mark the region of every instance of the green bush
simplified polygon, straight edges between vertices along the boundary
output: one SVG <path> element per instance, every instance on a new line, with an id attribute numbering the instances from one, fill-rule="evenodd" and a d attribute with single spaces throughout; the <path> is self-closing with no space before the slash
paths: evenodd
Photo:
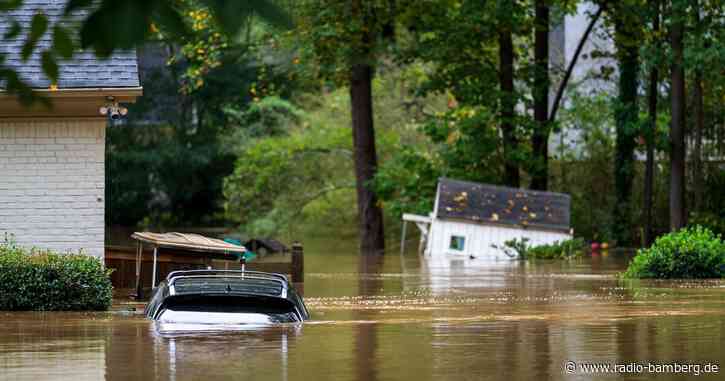
<path id="1" fill-rule="evenodd" d="M 0 310 L 105 310 L 110 307 L 112 298 L 112 288 L 109 276 L 111 272 L 104 267 L 101 261 L 96 258 L 80 254 L 61 254 L 34 249 L 28 250 L 20 247 L 7 240 L 0 242 Z"/>
<path id="2" fill-rule="evenodd" d="M 580 257 L 584 255 L 586 246 L 584 240 L 580 238 L 571 239 L 563 241 L 558 241 L 552 244 L 539 245 L 535 246 L 529 246 L 527 237 L 520 240 L 516 239 L 505 241 L 502 248 L 494 245 L 494 248 L 500 248 L 508 255 L 522 260 L 533 259 L 568 259 Z"/>
<path id="3" fill-rule="evenodd" d="M 663 279 L 678 278 L 725 278 L 725 242 L 710 230 L 700 226 L 695 226 L 671 233 L 658 238 L 650 248 L 639 250 L 626 271 L 623 275 L 624 278 L 659 278 Z"/>

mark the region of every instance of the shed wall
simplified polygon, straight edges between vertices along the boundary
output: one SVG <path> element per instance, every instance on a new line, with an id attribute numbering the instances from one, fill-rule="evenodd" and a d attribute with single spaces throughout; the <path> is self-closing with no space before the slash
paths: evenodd
<path id="1" fill-rule="evenodd" d="M 45 118 L 36 120 L 0 120 L 0 241 L 6 232 L 14 235 L 15 241 L 24 246 L 45 248 L 62 251 L 81 251 L 99 258 L 104 258 L 104 195 L 105 119 L 71 120 Z"/>
<path id="2" fill-rule="evenodd" d="M 500 250 L 496 249 L 490 245 L 503 246 L 505 241 L 517 238 L 517 239 L 528 238 L 530 244 L 535 245 L 547 244 L 572 238 L 569 234 L 564 233 L 488 225 L 461 222 L 436 219 L 432 222 L 426 253 L 430 255 L 458 255 L 505 259 L 510 258 Z M 464 251 L 459 251 L 450 249 L 451 236 L 465 236 Z"/>

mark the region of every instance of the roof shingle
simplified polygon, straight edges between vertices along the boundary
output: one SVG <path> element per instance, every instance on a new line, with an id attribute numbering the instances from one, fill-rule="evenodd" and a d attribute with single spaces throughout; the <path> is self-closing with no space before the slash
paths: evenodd
<path id="1" fill-rule="evenodd" d="M 441 178 L 439 182 L 439 196 L 437 202 L 437 218 L 461 219 L 481 223 L 508 225 L 527 228 L 535 228 L 568 232 L 570 228 L 570 196 L 566 194 L 527 190 Z"/>
<path id="2" fill-rule="evenodd" d="M 5 66 L 13 68 L 24 82 L 34 88 L 47 88 L 51 85 L 50 81 L 43 72 L 40 57 L 42 52 L 51 46 L 53 24 L 57 23 L 66 26 L 78 21 L 85 13 L 81 12 L 63 19 L 62 14 L 67 0 L 25 0 L 20 8 L 0 14 L 0 36 L 4 35 L 10 28 L 13 20 L 18 21 L 22 27 L 22 31 L 17 38 L 9 40 L 0 40 L 0 55 L 5 55 Z M 59 60 L 59 80 L 57 84 L 59 89 L 68 88 L 92 88 L 139 87 L 139 82 L 136 55 L 135 51 L 114 52 L 108 59 L 99 59 L 90 51 L 75 52 L 72 60 Z M 23 62 L 20 53 L 34 15 L 37 11 L 41 11 L 47 16 L 49 23 L 48 32 L 42 36 L 28 61 Z"/>

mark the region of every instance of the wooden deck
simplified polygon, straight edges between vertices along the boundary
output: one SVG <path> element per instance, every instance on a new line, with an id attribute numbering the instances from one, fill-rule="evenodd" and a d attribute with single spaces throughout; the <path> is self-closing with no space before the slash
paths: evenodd
<path id="1" fill-rule="evenodd" d="M 245 265 L 247 270 L 270 272 L 284 274 L 288 276 L 298 291 L 303 292 L 304 272 L 304 258 L 301 245 L 295 245 L 290 253 L 264 255 Z M 124 246 L 105 246 L 105 264 L 107 268 L 114 270 L 111 275 L 111 281 L 118 296 L 124 296 L 134 292 L 135 284 L 135 272 L 136 248 Z M 212 266 L 211 268 L 235 270 L 240 268 L 239 262 L 217 259 L 202 255 L 192 255 L 165 249 L 159 251 L 157 263 L 158 269 L 158 281 L 163 280 L 170 272 L 179 270 L 202 269 Z M 152 247 L 144 247 L 141 270 L 141 281 L 144 291 L 144 295 L 149 295 L 152 282 L 153 252 Z"/>

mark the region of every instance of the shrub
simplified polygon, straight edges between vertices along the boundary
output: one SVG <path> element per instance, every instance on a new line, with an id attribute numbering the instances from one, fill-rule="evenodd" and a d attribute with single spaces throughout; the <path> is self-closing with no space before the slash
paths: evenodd
<path id="1" fill-rule="evenodd" d="M 725 244 L 720 237 L 708 229 L 700 226 L 695 226 L 665 235 L 657 239 L 650 248 L 639 250 L 626 271 L 623 275 L 624 278 L 660 278 L 664 279 L 677 278 L 720 278 L 725 277 Z"/>
<path id="2" fill-rule="evenodd" d="M 0 310 L 106 310 L 111 306 L 112 288 L 109 276 L 112 270 L 107 270 L 99 259 L 81 254 L 60 254 L 48 251 L 34 249 L 30 250 L 24 249 L 5 239 L 0 245 Z"/>
<path id="3" fill-rule="evenodd" d="M 508 255 L 522 260 L 533 259 L 564 259 L 577 258 L 583 256 L 585 252 L 585 242 L 580 238 L 571 239 L 550 244 L 531 246 L 528 243 L 529 239 L 525 238 L 520 240 L 516 239 L 505 241 L 503 248 L 494 245 L 495 248 L 501 249 Z"/>

